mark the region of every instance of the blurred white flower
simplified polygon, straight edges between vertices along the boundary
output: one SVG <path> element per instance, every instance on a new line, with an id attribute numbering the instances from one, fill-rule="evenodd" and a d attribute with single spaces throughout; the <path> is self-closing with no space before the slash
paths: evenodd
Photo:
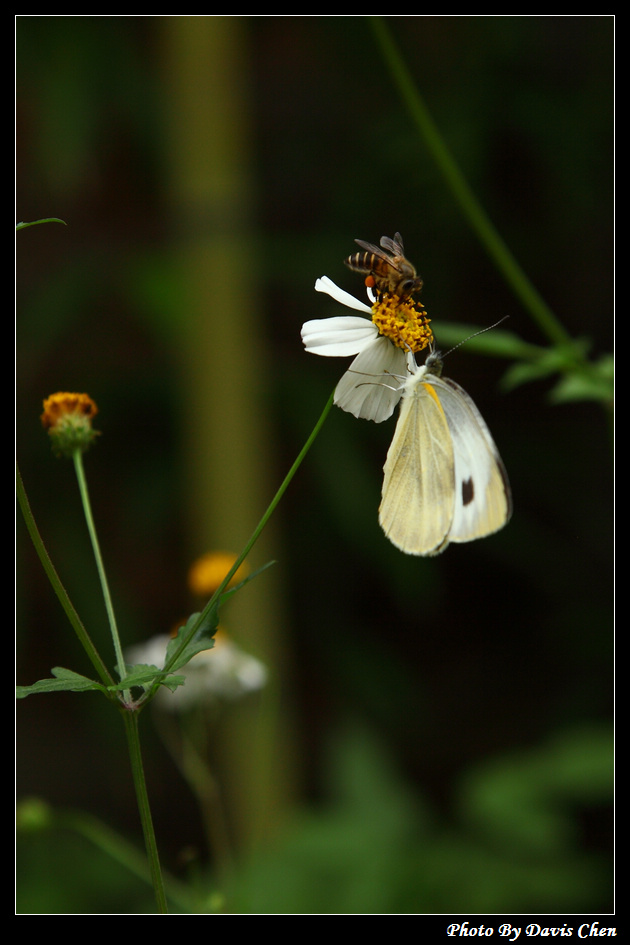
<path id="1" fill-rule="evenodd" d="M 266 667 L 257 659 L 244 651 L 219 630 L 215 636 L 215 647 L 196 654 L 184 668 L 177 670 L 177 675 L 184 675 L 187 681 L 173 692 L 162 686 L 155 698 L 163 709 L 180 712 L 199 704 L 207 704 L 220 701 L 233 701 L 252 691 L 260 689 L 266 684 L 268 676 Z M 163 667 L 170 635 L 156 635 L 145 643 L 129 648 L 125 655 L 127 664 L 147 664 Z"/>

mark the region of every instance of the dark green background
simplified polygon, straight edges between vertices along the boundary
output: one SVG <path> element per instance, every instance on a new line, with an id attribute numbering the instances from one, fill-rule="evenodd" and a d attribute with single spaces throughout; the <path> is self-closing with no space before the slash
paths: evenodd
<path id="1" fill-rule="evenodd" d="M 187 565 L 197 553 L 187 501 L 182 431 L 189 406 L 182 391 L 177 326 L 187 318 L 174 265 L 188 233 L 245 234 L 250 250 L 242 277 L 254 285 L 260 349 L 243 332 L 241 361 L 227 366 L 235 383 L 254 365 L 265 377 L 264 410 L 273 444 L 270 482 L 275 490 L 309 433 L 345 363 L 305 355 L 298 333 L 303 320 L 337 313 L 312 287 L 323 273 L 359 296 L 362 282 L 341 264 L 357 237 L 374 242 L 398 229 L 426 284 L 422 297 L 438 339 L 440 320 L 485 326 L 508 314 L 507 330 L 538 345 L 548 343 L 500 277 L 466 223 L 395 92 L 366 17 L 228 17 L 238 51 L 238 88 L 204 87 L 204 74 L 177 75 L 213 107 L 234 95 L 243 106 L 243 189 L 213 216 L 173 208 L 165 102 L 174 80 L 165 51 L 177 22 L 187 18 L 198 31 L 224 29 L 224 17 L 17 17 L 17 221 L 56 215 L 67 222 L 25 229 L 17 239 L 17 448 L 24 479 L 40 528 L 83 619 L 109 654 L 105 624 L 70 466 L 53 459 L 38 419 L 43 398 L 56 390 L 86 390 L 97 400 L 102 438 L 87 460 L 95 511 L 125 643 L 165 631 L 190 604 L 184 586 Z M 470 392 L 488 422 L 510 475 L 516 511 L 508 528 L 486 541 L 453 547 L 433 561 L 405 557 L 384 540 L 376 519 L 383 463 L 395 421 L 372 425 L 335 410 L 276 513 L 283 636 L 291 667 L 282 709 L 294 734 L 291 816 L 256 849 L 247 874 L 239 874 L 234 908 L 263 912 L 611 911 L 609 730 L 612 711 L 611 443 L 606 414 L 596 402 L 551 404 L 549 380 L 503 393 L 499 383 L 508 363 L 467 353 L 464 346 L 449 358 L 446 371 Z M 569 333 L 590 338 L 595 356 L 612 346 L 613 30 L 612 16 L 418 16 L 387 18 L 388 27 L 457 163 L 517 260 Z M 120 724 L 94 694 L 33 697 L 18 705 L 18 793 L 88 810 L 141 843 Z M 18 909 L 23 912 L 117 912 L 153 908 L 120 877 L 67 835 L 20 839 Z M 18 522 L 18 683 L 32 683 L 58 665 L 89 671 Z M 213 864 L 200 838 L 198 808 L 146 721 L 148 784 L 164 862 L 182 877 L 182 851 L 192 847 L 202 869 Z M 473 814 L 474 781 L 504 767 L 515 775 L 512 794 L 497 775 L 496 817 Z M 240 312 L 225 312 L 239 332 Z"/>

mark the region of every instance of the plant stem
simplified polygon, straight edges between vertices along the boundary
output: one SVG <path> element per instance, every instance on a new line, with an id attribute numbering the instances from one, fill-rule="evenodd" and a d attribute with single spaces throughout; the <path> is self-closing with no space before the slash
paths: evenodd
<path id="1" fill-rule="evenodd" d="M 141 848 L 137 848 L 124 837 L 95 817 L 82 811 L 67 809 L 53 812 L 53 825 L 66 830 L 71 830 L 83 836 L 98 849 L 121 865 L 132 874 L 148 885 L 153 885 L 147 859 Z M 164 873 L 165 884 L 170 902 L 175 904 L 185 912 L 196 912 L 196 904 L 190 890 L 185 884 Z"/>
<path id="2" fill-rule="evenodd" d="M 419 129 L 429 151 L 473 229 L 510 286 L 545 334 L 550 340 L 573 352 L 573 359 L 578 360 L 578 354 L 573 350 L 571 338 L 532 284 L 498 233 L 464 177 L 448 149 L 421 96 L 381 16 L 369 16 L 369 21 L 384 58 L 390 70 L 393 80 Z"/>
<path id="3" fill-rule="evenodd" d="M 157 846 L 149 802 L 140 747 L 138 723 L 139 715 L 138 711 L 123 710 L 123 716 L 129 749 L 132 771 L 138 806 L 140 815 L 152 882 L 159 912 L 165 915 L 168 911 L 162 875 Z"/>
<path id="4" fill-rule="evenodd" d="M 191 630 L 182 641 L 181 646 L 164 666 L 164 672 L 167 672 L 176 660 L 180 651 L 192 638 L 196 632 L 198 627 L 210 612 L 225 590 L 233 576 L 244 561 L 261 534 L 264 528 L 321 429 L 333 403 L 334 392 L 333 391 L 313 430 L 276 493 L 244 548 L 223 580 L 204 608 Z"/>
<path id="5" fill-rule="evenodd" d="M 81 450 L 77 449 L 72 454 L 85 516 L 95 558 L 103 595 L 113 641 L 116 658 L 117 669 L 121 680 L 125 675 L 125 664 L 114 611 L 97 535 L 92 514 L 87 484 L 85 477 Z M 125 693 L 125 700 L 129 699 L 129 693 Z"/>
<path id="6" fill-rule="evenodd" d="M 67 593 L 48 554 L 38 529 L 28 500 L 19 468 L 16 468 L 16 484 L 18 501 L 30 536 L 43 567 L 58 598 L 79 640 L 102 681 L 107 685 L 111 685 L 115 682 L 88 634 Z"/>

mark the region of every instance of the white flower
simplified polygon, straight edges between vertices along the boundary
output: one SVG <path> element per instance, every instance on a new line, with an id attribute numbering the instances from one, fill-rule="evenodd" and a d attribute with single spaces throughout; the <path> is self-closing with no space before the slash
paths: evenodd
<path id="1" fill-rule="evenodd" d="M 210 703 L 220 700 L 235 700 L 249 692 L 262 688 L 267 682 L 267 669 L 259 660 L 243 651 L 220 630 L 215 634 L 215 647 L 197 653 L 183 669 L 177 670 L 177 675 L 186 675 L 186 683 L 172 692 L 161 686 L 156 698 L 162 708 L 172 711 L 184 711 L 196 704 Z M 163 667 L 170 637 L 166 634 L 155 636 L 145 643 L 129 648 L 125 655 L 128 664 L 147 664 Z"/>
<path id="2" fill-rule="evenodd" d="M 383 333 L 371 319 L 376 309 L 391 306 L 391 302 L 378 302 L 371 296 L 375 306 L 371 308 L 337 286 L 327 276 L 316 280 L 315 291 L 326 293 L 345 306 L 367 314 L 370 318 L 348 315 L 307 321 L 302 327 L 301 334 L 307 352 L 324 356 L 337 357 L 357 355 L 335 389 L 334 403 L 356 417 L 381 422 L 390 417 L 402 395 L 402 388 L 407 377 L 414 369 L 415 361 L 411 346 L 399 347 Z"/>

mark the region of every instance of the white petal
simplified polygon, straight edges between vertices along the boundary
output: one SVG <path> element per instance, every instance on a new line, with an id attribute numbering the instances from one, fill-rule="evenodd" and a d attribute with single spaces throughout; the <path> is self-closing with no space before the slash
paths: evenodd
<path id="1" fill-rule="evenodd" d="M 301 332 L 302 339 L 307 351 L 319 355 L 339 357 L 355 355 L 364 350 L 366 346 L 374 343 L 378 335 L 378 330 L 372 322 L 362 317 L 348 315 L 307 321 L 302 327 Z"/>
<path id="2" fill-rule="evenodd" d="M 125 650 L 125 661 L 129 664 L 143 664 L 154 665 L 161 669 L 164 665 L 167 647 L 171 637 L 167 634 L 154 636 L 145 642 L 131 647 Z"/>
<path id="3" fill-rule="evenodd" d="M 402 389 L 408 373 L 406 354 L 383 337 L 379 337 L 376 341 L 357 356 L 348 371 L 344 374 L 335 391 L 334 401 L 337 406 L 359 418 L 382 422 L 391 416 L 402 395 Z"/>
<path id="4" fill-rule="evenodd" d="M 325 276 L 318 279 L 315 284 L 315 290 L 329 295 L 337 301 L 346 306 L 356 310 L 371 313 L 371 308 L 340 288 L 328 277 Z"/>

